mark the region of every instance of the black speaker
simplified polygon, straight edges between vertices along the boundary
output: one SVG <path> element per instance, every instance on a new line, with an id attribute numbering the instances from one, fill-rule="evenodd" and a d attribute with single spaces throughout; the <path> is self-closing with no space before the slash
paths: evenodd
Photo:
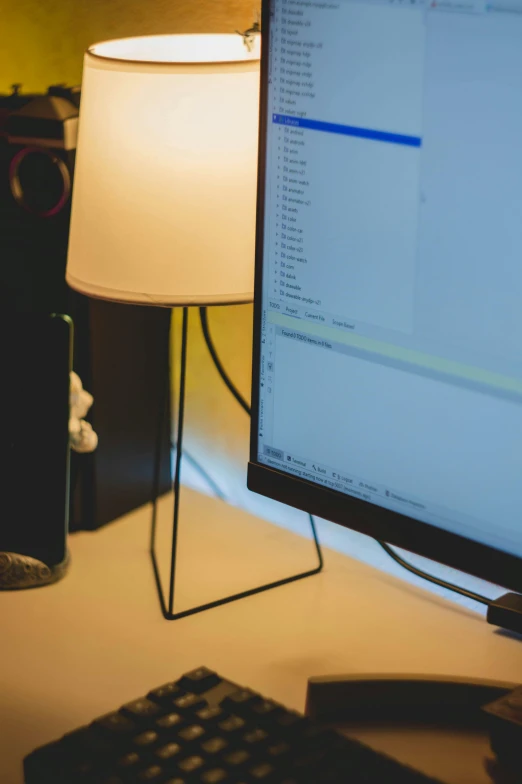
<path id="1" fill-rule="evenodd" d="M 23 95 L 16 88 L 10 96 L 0 97 L 0 304 L 4 310 L 19 312 L 64 313 L 71 309 L 70 295 L 65 283 L 65 271 L 77 132 L 79 92 L 55 86 L 44 95 Z"/>
<path id="2" fill-rule="evenodd" d="M 0 474 L 0 590 L 27 588 L 52 583 L 64 575 L 67 565 L 68 469 L 69 461 L 68 405 L 72 323 L 67 317 L 24 313 L 0 313 L 0 356 L 3 380 L 0 385 L 0 405 L 1 431 L 0 450 L 2 470 Z"/>
<path id="3" fill-rule="evenodd" d="M 71 501 L 70 530 L 96 528 L 151 500 L 152 470 L 157 438 L 161 438 L 163 456 L 160 491 L 165 493 L 171 486 L 169 416 L 162 431 L 158 433 L 158 412 L 164 398 L 165 371 L 169 358 L 168 335 L 170 311 L 95 301 L 70 290 L 65 281 L 65 275 L 80 98 L 79 89 L 53 86 L 44 95 L 24 94 L 16 85 L 9 96 L 0 96 L 0 313 L 25 314 L 68 313 L 74 324 L 73 367 L 95 399 L 90 418 L 99 438 L 99 448 L 91 455 L 71 455 Z"/>

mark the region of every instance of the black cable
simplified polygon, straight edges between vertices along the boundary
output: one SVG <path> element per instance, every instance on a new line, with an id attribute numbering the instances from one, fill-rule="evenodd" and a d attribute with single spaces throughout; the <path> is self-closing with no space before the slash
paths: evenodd
<path id="1" fill-rule="evenodd" d="M 216 368 L 226 386 L 247 414 L 251 416 L 251 408 L 231 380 L 224 368 L 218 356 L 211 337 L 208 324 L 208 316 L 206 307 L 200 307 L 200 319 L 203 333 L 207 347 Z"/>
<path id="2" fill-rule="evenodd" d="M 380 540 L 375 539 L 378 543 L 388 555 L 402 567 L 416 575 L 426 580 L 439 586 L 460 594 L 483 604 L 489 605 L 491 600 L 483 596 L 451 583 L 445 581 L 419 569 L 404 559 L 388 544 Z"/>

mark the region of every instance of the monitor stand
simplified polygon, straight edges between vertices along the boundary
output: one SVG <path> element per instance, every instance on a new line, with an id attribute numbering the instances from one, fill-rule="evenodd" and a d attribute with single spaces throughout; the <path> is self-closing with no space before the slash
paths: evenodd
<path id="1" fill-rule="evenodd" d="M 517 687 L 515 683 L 431 676 L 387 675 L 367 675 L 363 676 L 334 676 L 311 678 L 308 684 L 306 710 L 307 715 L 323 723 L 334 726 L 348 736 L 353 737 L 413 768 L 448 784 L 491 784 L 487 761 L 494 757 L 490 749 L 486 715 L 482 713 L 481 708 Z"/>

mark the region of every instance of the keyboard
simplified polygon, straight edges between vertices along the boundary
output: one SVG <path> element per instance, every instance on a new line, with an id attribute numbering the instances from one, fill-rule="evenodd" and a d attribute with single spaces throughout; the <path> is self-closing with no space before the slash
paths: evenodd
<path id="1" fill-rule="evenodd" d="M 153 689 L 145 696 L 138 698 L 49 744 L 38 749 L 24 759 L 25 784 L 364 784 L 435 784 L 434 780 L 356 741 L 324 727 L 270 699 L 225 679 L 205 667 L 199 667 L 176 680 Z"/>

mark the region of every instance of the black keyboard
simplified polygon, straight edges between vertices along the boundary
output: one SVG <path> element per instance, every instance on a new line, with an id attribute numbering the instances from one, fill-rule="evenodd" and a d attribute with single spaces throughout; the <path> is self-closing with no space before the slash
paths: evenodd
<path id="1" fill-rule="evenodd" d="M 50 744 L 38 749 L 24 759 L 25 784 L 368 784 L 435 784 L 433 780 L 357 742 L 322 726 L 274 701 L 224 679 L 206 667 L 199 667 L 178 680 L 158 687 L 137 699 Z"/>

